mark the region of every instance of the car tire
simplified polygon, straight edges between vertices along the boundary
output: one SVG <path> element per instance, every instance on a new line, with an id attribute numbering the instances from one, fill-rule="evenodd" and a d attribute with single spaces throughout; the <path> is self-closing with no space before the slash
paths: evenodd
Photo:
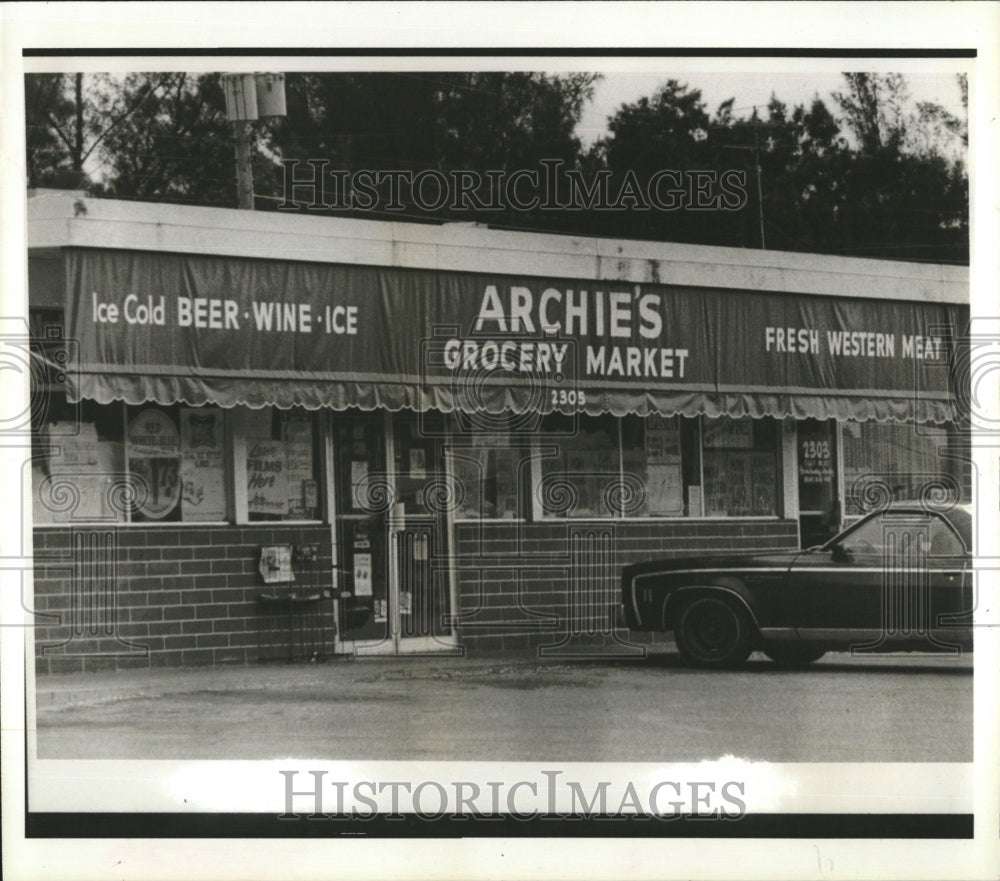
<path id="1" fill-rule="evenodd" d="M 727 668 L 741 665 L 751 655 L 756 638 L 756 632 L 751 618 L 743 607 L 723 596 L 702 595 L 686 602 L 679 613 L 675 630 L 675 640 L 682 659 L 688 665 L 705 668 Z"/>
<path id="2" fill-rule="evenodd" d="M 779 666 L 786 668 L 802 668 L 821 658 L 826 652 L 825 650 L 796 644 L 772 644 L 764 646 L 763 650 L 766 656 Z"/>

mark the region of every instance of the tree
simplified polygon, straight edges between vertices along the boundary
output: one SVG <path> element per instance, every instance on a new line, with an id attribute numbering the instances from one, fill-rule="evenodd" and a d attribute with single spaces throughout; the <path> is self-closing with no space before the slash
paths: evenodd
<path id="1" fill-rule="evenodd" d="M 592 97 L 594 84 L 599 78 L 596 74 L 574 73 L 558 76 L 530 72 L 473 72 L 438 75 L 439 88 L 436 93 L 439 160 L 445 168 L 504 169 L 537 168 L 542 159 L 552 159 L 575 165 L 582 146 L 574 132 L 585 103 Z"/>
<path id="2" fill-rule="evenodd" d="M 99 118 L 114 120 L 102 133 L 104 162 L 101 181 L 96 187 L 100 194 L 116 198 L 173 201 L 232 206 L 236 201 L 232 130 L 225 114 L 225 103 L 218 76 L 172 73 L 164 76 L 149 74 L 129 74 L 114 87 L 103 90 L 96 110 Z M 258 163 L 262 172 L 272 163 Z"/>
<path id="3" fill-rule="evenodd" d="M 43 74 L 25 76 L 26 147 L 28 187 L 55 186 L 78 188 L 86 182 L 83 168 L 86 128 L 85 121 L 90 115 L 86 111 L 82 74 Z"/>
<path id="4" fill-rule="evenodd" d="M 905 107 L 909 99 L 909 91 L 904 77 L 899 73 L 881 74 L 859 72 L 843 74 L 847 87 L 846 92 L 833 92 L 833 97 L 846 116 L 846 122 L 856 138 L 862 155 L 875 156 L 884 150 L 890 153 L 898 152 L 905 142 L 907 131 Z"/>
<path id="5" fill-rule="evenodd" d="M 962 138 L 962 122 L 938 105 L 927 103 L 918 104 L 916 113 L 907 113 L 908 89 L 904 78 L 898 74 L 844 73 L 848 91 L 833 95 L 847 116 L 845 120 L 859 142 L 845 169 L 843 186 L 845 195 L 836 230 L 843 249 L 849 253 L 923 260 L 962 262 L 968 260 L 968 211 L 967 176 L 961 158 L 949 159 L 947 141 Z"/>
<path id="6" fill-rule="evenodd" d="M 633 179 L 643 186 L 663 171 L 671 172 L 668 185 L 678 191 L 673 201 L 682 202 L 690 196 L 681 192 L 691 182 L 693 173 L 716 173 L 729 168 L 742 171 L 748 184 L 752 182 L 753 162 L 730 148 L 739 146 L 725 135 L 732 127 L 732 101 L 722 103 L 714 118 L 709 113 L 700 91 L 671 78 L 652 95 L 621 106 L 608 120 L 609 135 L 595 143 L 587 160 L 590 172 L 603 168 L 611 172 L 609 191 L 617 194 Z M 617 210 L 598 217 L 602 234 L 727 245 L 745 245 L 752 230 L 746 229 L 741 213 L 720 211 L 692 211 L 678 205 L 676 210 Z"/>
<path id="7" fill-rule="evenodd" d="M 288 116 L 274 131 L 271 147 L 281 159 L 329 159 L 331 170 L 462 171 L 484 173 L 488 170 L 538 169 L 542 159 L 557 159 L 575 167 L 581 148 L 574 130 L 598 76 L 591 74 L 550 75 L 533 72 L 408 72 L 400 73 L 348 73 L 290 74 L 287 79 Z M 525 218 L 495 211 L 483 212 L 424 211 L 402 192 L 405 211 L 384 211 L 385 216 L 437 219 L 458 218 L 523 224 Z"/>
<path id="8" fill-rule="evenodd" d="M 93 191 L 103 176 L 97 157 L 106 153 L 104 140 L 169 83 L 171 74 L 133 75 L 132 80 L 143 79 L 143 88 L 133 89 L 131 96 L 125 96 L 114 78 L 107 74 L 32 74 L 25 77 L 26 119 L 26 152 L 29 186 L 66 186 Z"/>

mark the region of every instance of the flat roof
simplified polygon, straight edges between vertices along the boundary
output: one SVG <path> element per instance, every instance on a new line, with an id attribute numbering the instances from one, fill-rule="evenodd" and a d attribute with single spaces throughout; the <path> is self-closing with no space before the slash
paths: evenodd
<path id="1" fill-rule="evenodd" d="M 426 224 L 126 201 L 89 198 L 76 193 L 38 190 L 28 200 L 28 242 L 30 251 L 68 247 L 104 248 L 441 270 L 629 283 L 661 284 L 877 299 L 969 303 L 969 271 L 967 267 L 788 252 L 500 230 L 464 223 Z"/>

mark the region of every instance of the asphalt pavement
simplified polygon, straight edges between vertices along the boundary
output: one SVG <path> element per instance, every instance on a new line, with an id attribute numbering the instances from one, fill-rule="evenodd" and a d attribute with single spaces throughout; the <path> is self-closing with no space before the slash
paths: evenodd
<path id="1" fill-rule="evenodd" d="M 275 663 L 247 666 L 143 670 L 37 676 L 36 685 L 39 758 L 151 759 L 261 759 L 294 756 L 350 760 L 697 761 L 731 755 L 762 761 L 963 762 L 972 759 L 972 655 L 951 659 L 911 654 L 858 658 L 833 653 L 803 671 L 783 671 L 758 654 L 740 671 L 703 671 L 684 668 L 675 652 L 666 651 L 639 660 L 547 661 L 536 657 L 336 659 L 312 664 Z"/>

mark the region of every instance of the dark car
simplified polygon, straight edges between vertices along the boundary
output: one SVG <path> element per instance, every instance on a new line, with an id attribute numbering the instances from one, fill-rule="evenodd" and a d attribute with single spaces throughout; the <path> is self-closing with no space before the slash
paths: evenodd
<path id="1" fill-rule="evenodd" d="M 972 520 L 969 506 L 937 509 L 918 505 L 895 505 L 870 513 L 825 544 L 806 550 L 771 552 L 747 556 L 657 560 L 626 566 L 621 577 L 625 621 L 631 630 L 672 631 L 683 661 L 699 667 L 732 667 L 743 663 L 754 650 L 762 650 L 779 665 L 807 665 L 829 650 L 958 652 L 972 647 Z"/>

